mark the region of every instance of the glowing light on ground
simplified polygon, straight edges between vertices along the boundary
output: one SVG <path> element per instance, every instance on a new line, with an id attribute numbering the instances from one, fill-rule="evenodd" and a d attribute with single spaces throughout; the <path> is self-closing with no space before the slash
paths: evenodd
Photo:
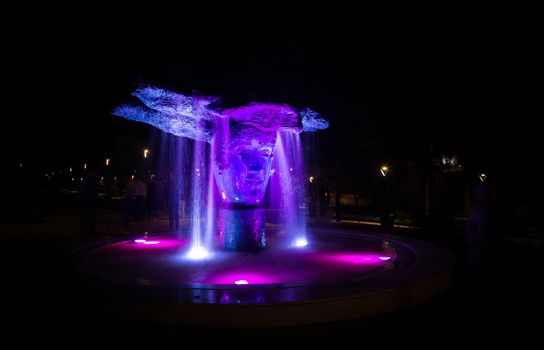
<path id="1" fill-rule="evenodd" d="M 191 248 L 189 252 L 187 253 L 186 257 L 192 260 L 200 260 L 208 258 L 212 255 L 211 254 L 208 250 L 203 247 L 199 246 L 196 246 Z"/>
<path id="2" fill-rule="evenodd" d="M 242 268 L 222 272 L 214 275 L 207 276 L 204 280 L 205 283 L 229 285 L 255 285 L 275 283 L 284 281 L 285 276 L 281 276 L 272 271 L 255 271 L 249 268 Z"/>
<path id="3" fill-rule="evenodd" d="M 159 241 L 147 241 L 147 240 L 142 243 L 144 244 L 153 245 L 158 244 L 161 242 Z"/>
<path id="4" fill-rule="evenodd" d="M 328 259 L 336 262 L 352 264 L 356 265 L 361 264 L 383 264 L 387 261 L 391 259 L 391 257 L 383 256 L 379 254 L 367 253 L 351 253 L 348 252 L 344 253 L 337 253 L 329 256 Z"/>
<path id="5" fill-rule="evenodd" d="M 136 239 L 135 238 L 134 243 L 142 244 L 153 245 L 158 244 L 161 242 L 159 241 L 152 240 L 140 239 Z"/>
<path id="6" fill-rule="evenodd" d="M 308 241 L 304 238 L 300 238 L 296 240 L 294 245 L 296 246 L 294 247 L 304 247 L 308 245 Z"/>

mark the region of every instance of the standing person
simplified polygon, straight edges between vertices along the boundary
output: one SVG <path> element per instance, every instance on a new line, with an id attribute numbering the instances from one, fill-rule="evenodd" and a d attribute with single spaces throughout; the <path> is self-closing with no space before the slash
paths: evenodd
<path id="1" fill-rule="evenodd" d="M 90 229 L 90 234 L 96 234 L 96 214 L 98 203 L 99 178 L 97 170 L 88 168 L 84 173 L 81 185 L 82 210 L 81 219 L 81 232 L 85 233 L 87 228 Z"/>
<path id="2" fill-rule="evenodd" d="M 497 202 L 497 196 L 496 189 L 491 185 L 484 183 L 475 188 L 475 199 L 476 205 L 472 210 L 465 226 L 466 260 L 467 267 L 477 270 L 489 268 L 494 263 L 493 258 L 505 259 L 503 248 L 503 242 L 504 234 L 508 226 L 503 213 Z"/>

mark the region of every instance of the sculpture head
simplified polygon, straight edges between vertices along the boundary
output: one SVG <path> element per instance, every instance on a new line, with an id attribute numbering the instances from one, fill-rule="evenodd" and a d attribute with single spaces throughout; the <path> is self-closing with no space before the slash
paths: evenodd
<path id="1" fill-rule="evenodd" d="M 263 131 L 251 126 L 244 126 L 234 122 L 230 122 L 229 133 L 225 135 L 219 132 L 214 135 L 215 152 L 214 159 L 214 171 L 217 184 L 224 202 L 247 205 L 258 205 L 263 199 L 271 172 L 271 168 L 276 137 L 276 131 Z"/>
<path id="2" fill-rule="evenodd" d="M 215 145 L 214 168 L 216 179 L 223 201 L 229 203 L 247 205 L 258 205 L 263 199 L 271 173 L 271 167 L 278 130 L 289 130 L 297 133 L 302 131 L 302 121 L 300 115 L 289 106 L 258 103 L 254 103 L 250 105 L 221 111 L 223 116 L 217 119 L 213 140 Z"/>

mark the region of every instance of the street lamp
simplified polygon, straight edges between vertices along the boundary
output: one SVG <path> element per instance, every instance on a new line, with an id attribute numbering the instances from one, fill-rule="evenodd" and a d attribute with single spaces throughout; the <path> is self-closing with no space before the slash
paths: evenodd
<path id="1" fill-rule="evenodd" d="M 380 167 L 380 171 L 382 175 L 383 176 L 385 177 L 389 171 L 389 170 L 388 166 L 383 165 L 383 166 Z"/>
<path id="2" fill-rule="evenodd" d="M 146 150 L 145 148 L 143 152 L 144 158 L 147 158 L 149 153 L 149 151 L 146 147 Z"/>
<path id="3" fill-rule="evenodd" d="M 105 160 L 105 165 L 108 166 L 109 166 L 110 162 L 110 160 L 111 159 L 107 158 Z"/>
<path id="4" fill-rule="evenodd" d="M 486 180 L 487 176 L 488 175 L 484 173 L 480 173 L 478 177 L 479 177 L 479 179 L 483 182 Z"/>

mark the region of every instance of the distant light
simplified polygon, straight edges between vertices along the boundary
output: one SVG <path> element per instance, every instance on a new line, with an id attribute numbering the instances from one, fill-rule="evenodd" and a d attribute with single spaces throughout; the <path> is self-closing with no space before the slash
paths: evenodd
<path id="1" fill-rule="evenodd" d="M 387 174 L 389 170 L 390 169 L 386 166 L 381 166 L 380 169 L 380 171 L 383 177 L 384 175 L 384 178 Z"/>
<path id="2" fill-rule="evenodd" d="M 146 158 L 147 158 L 149 154 L 149 150 L 148 149 L 144 149 L 143 154 L 145 159 Z"/>
<path id="3" fill-rule="evenodd" d="M 23 163 L 19 163 L 19 167 L 23 167 Z"/>
<path id="4" fill-rule="evenodd" d="M 103 181 L 104 179 L 103 175 L 100 179 L 100 181 Z"/>
<path id="5" fill-rule="evenodd" d="M 84 162 L 83 169 L 87 169 L 87 163 L 85 163 Z"/>
<path id="6" fill-rule="evenodd" d="M 143 243 L 147 240 L 143 239 L 137 239 L 133 241 L 136 243 Z"/>
<path id="7" fill-rule="evenodd" d="M 131 175 L 131 179 L 133 180 L 135 176 L 133 175 Z"/>
<path id="8" fill-rule="evenodd" d="M 313 175 L 312 177 L 311 175 L 309 178 L 310 183 L 313 183 L 314 179 Z"/>
<path id="9" fill-rule="evenodd" d="M 70 179 L 73 181 L 75 181 L 75 178 L 73 177 Z"/>
<path id="10" fill-rule="evenodd" d="M 70 167 L 69 170 L 69 172 L 72 172 L 72 167 Z"/>
<path id="11" fill-rule="evenodd" d="M 118 178 L 114 177 L 114 181 L 118 180 L 116 179 Z"/>
<path id="12" fill-rule="evenodd" d="M 108 166 L 109 166 L 110 160 L 111 159 L 107 158 L 105 160 L 105 165 Z"/>
<path id="13" fill-rule="evenodd" d="M 288 170 L 292 172 L 293 170 L 293 168 L 291 168 Z"/>
<path id="14" fill-rule="evenodd" d="M 226 192 L 221 192 L 221 195 L 223 199 L 224 200 L 228 199 L 227 198 L 226 194 L 224 193 Z"/>
<path id="15" fill-rule="evenodd" d="M 381 256 L 377 258 L 381 259 L 379 260 L 386 261 L 391 259 L 391 257 L 385 256 Z"/>
<path id="16" fill-rule="evenodd" d="M 246 285 L 250 283 L 246 280 L 237 280 L 233 282 L 235 283 L 233 284 L 240 285 Z"/>
<path id="17" fill-rule="evenodd" d="M 308 241 L 304 238 L 298 238 L 295 242 L 295 246 L 298 247 L 304 247 L 308 245 Z"/>
<path id="18" fill-rule="evenodd" d="M 199 260 L 204 259 L 210 256 L 210 255 L 209 251 L 204 248 L 205 247 L 196 246 L 192 248 L 191 248 L 189 252 L 187 254 L 187 258 L 194 260 Z"/>
<path id="19" fill-rule="evenodd" d="M 486 180 L 487 176 L 488 175 L 484 173 L 480 173 L 479 175 L 479 179 L 483 182 Z"/>

